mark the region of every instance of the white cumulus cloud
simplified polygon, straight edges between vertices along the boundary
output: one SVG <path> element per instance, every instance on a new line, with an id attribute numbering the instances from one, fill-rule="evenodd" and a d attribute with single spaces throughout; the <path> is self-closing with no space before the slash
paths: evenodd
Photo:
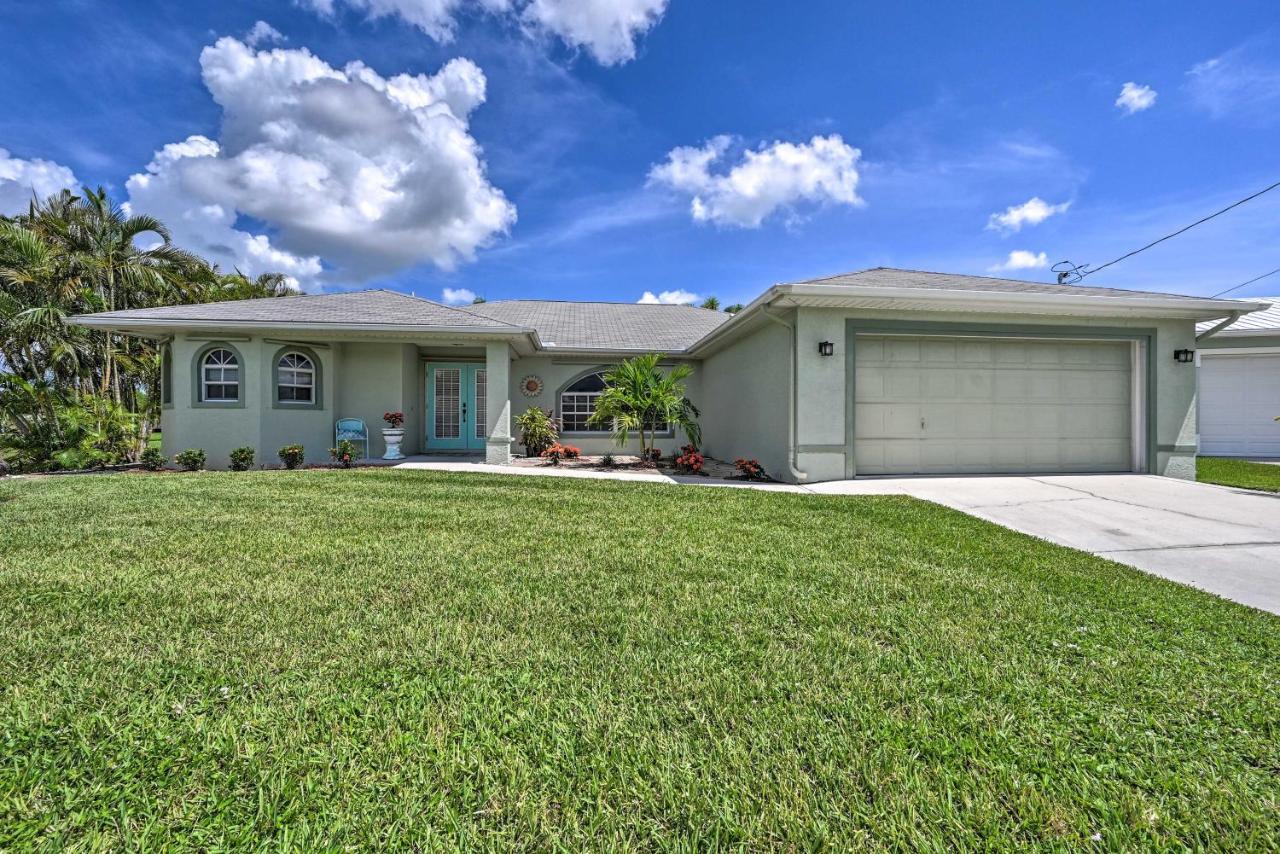
<path id="1" fill-rule="evenodd" d="M 15 214 L 25 212 L 33 198 L 41 200 L 64 189 L 77 190 L 80 185 L 72 171 L 67 167 L 52 161 L 40 159 L 25 159 L 14 157 L 6 150 L 0 147 L 0 214 Z"/>
<path id="2" fill-rule="evenodd" d="M 442 300 L 445 304 L 453 305 L 473 304 L 477 296 L 472 290 L 465 288 L 454 289 L 454 288 L 445 287 L 442 292 Z"/>
<path id="3" fill-rule="evenodd" d="M 448 269 L 467 259 L 514 223 L 515 207 L 487 179 L 479 145 L 469 134 L 468 117 L 485 99 L 486 78 L 475 64 L 464 58 L 451 60 L 434 75 L 401 74 L 386 79 L 358 60 L 336 69 L 304 49 L 257 51 L 235 38 L 222 38 L 200 54 L 204 83 L 224 113 L 219 140 L 196 136 L 161 149 L 147 169 L 127 181 L 131 208 L 161 217 L 173 230 L 176 241 L 228 267 L 236 266 L 251 274 L 277 269 L 306 281 L 321 275 L 350 284 L 426 262 Z"/>
<path id="4" fill-rule="evenodd" d="M 1140 85 L 1131 81 L 1123 84 L 1121 91 L 1114 104 L 1126 112 L 1126 116 L 1148 109 L 1156 103 L 1158 93 L 1148 85 Z"/>
<path id="5" fill-rule="evenodd" d="M 643 304 L 689 305 L 700 302 L 702 298 L 697 294 L 681 289 L 661 291 L 658 295 L 646 290 L 637 302 Z"/>
<path id="6" fill-rule="evenodd" d="M 1049 262 L 1046 253 L 1042 252 L 1037 254 L 1026 250 L 1014 250 L 1009 253 L 1006 261 L 988 268 L 990 272 L 1038 269 L 1048 268 Z"/>
<path id="7" fill-rule="evenodd" d="M 669 152 L 667 160 L 651 168 L 649 180 L 692 196 L 690 207 L 693 218 L 698 221 L 748 228 L 759 227 L 767 217 L 779 210 L 792 214 L 800 203 L 831 203 L 855 206 L 863 204 L 856 191 L 859 180 L 857 165 L 861 152 L 845 143 L 841 137 L 834 135 L 816 136 L 806 143 L 778 141 L 758 149 L 745 151 L 739 161 L 724 172 L 713 172 L 712 167 L 726 155 L 732 143 L 729 136 L 717 136 L 701 147 L 678 147 Z"/>
<path id="8" fill-rule="evenodd" d="M 283 43 L 288 39 L 277 29 L 265 21 L 258 19 L 245 37 L 244 42 L 253 47 L 268 44 Z"/>
<path id="9" fill-rule="evenodd" d="M 340 4 L 371 19 L 396 16 L 442 44 L 455 38 L 458 16 L 469 13 L 492 14 L 515 20 L 530 36 L 553 36 L 573 49 L 584 49 L 603 65 L 612 65 L 627 62 L 636 56 L 636 41 L 660 21 L 669 0 L 296 0 L 299 4 L 326 18 L 333 18 Z"/>
<path id="10" fill-rule="evenodd" d="M 1038 197 L 1033 197 L 1023 204 L 1009 207 L 1003 212 L 991 215 L 986 228 L 1007 234 L 1019 232 L 1024 225 L 1037 225 L 1052 216 L 1066 211 L 1070 205 L 1070 201 L 1057 204 L 1050 204 Z"/>
<path id="11" fill-rule="evenodd" d="M 536 30 L 554 35 L 571 47 L 583 47 L 602 65 L 615 65 L 635 59 L 637 39 L 658 23 L 666 9 L 668 0 L 532 0 L 524 7 L 521 19 Z"/>

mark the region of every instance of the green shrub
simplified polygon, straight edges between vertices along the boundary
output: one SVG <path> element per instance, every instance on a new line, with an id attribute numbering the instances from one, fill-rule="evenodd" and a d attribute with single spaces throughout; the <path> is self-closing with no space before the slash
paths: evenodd
<path id="1" fill-rule="evenodd" d="M 139 462 L 142 468 L 148 471 L 158 471 L 162 469 L 168 461 L 161 453 L 159 448 L 153 447 L 148 447 L 142 453 L 139 458 Z"/>
<path id="2" fill-rule="evenodd" d="M 247 446 L 234 449 L 230 452 L 229 459 L 230 461 L 229 466 L 232 471 L 245 471 L 253 467 L 255 456 L 255 451 L 253 447 Z"/>
<path id="3" fill-rule="evenodd" d="M 279 458 L 286 469 L 295 469 L 302 465 L 305 459 L 305 453 L 304 446 L 299 444 L 290 444 L 279 449 L 278 454 Z"/>
<path id="4" fill-rule="evenodd" d="M 539 457 L 558 440 L 558 427 L 556 421 L 549 412 L 533 406 L 515 418 L 515 423 L 520 429 L 520 444 L 524 446 L 528 457 Z"/>
<path id="5" fill-rule="evenodd" d="M 203 469 L 206 463 L 207 459 L 204 449 L 194 448 L 182 451 L 175 455 L 174 462 L 181 468 L 186 471 L 195 471 Z"/>
<path id="6" fill-rule="evenodd" d="M 339 466 L 343 468 L 350 468 L 355 462 L 357 458 L 357 449 L 355 444 L 349 440 L 341 440 L 336 447 L 330 449 L 330 454 L 334 462 Z"/>

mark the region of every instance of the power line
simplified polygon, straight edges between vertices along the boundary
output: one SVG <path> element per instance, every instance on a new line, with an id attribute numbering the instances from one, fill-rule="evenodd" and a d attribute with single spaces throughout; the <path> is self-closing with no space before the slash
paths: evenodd
<path id="1" fill-rule="evenodd" d="M 1177 236 L 1191 229 L 1279 187 L 1280 180 L 1262 189 L 1188 225 L 1093 269 L 1088 269 L 1088 265 L 1075 265 L 1068 261 L 1061 262 L 1052 268 L 1058 275 L 1059 283 L 1076 283 L 1086 277 L 1147 250 L 1167 240 Z"/>
<path id="2" fill-rule="evenodd" d="M 1213 295 L 1209 298 L 1216 298 L 1232 292 L 1265 278 L 1280 272 L 1280 267 L 1220 292 Z"/>

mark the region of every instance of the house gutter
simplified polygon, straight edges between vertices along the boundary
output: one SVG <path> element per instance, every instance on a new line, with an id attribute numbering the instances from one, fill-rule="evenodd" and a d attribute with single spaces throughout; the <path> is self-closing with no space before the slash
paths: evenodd
<path id="1" fill-rule="evenodd" d="M 807 482 L 808 474 L 797 467 L 797 446 L 796 442 L 798 407 L 798 360 L 796 356 L 796 331 L 794 322 L 789 323 L 776 316 L 765 305 L 760 311 L 763 316 L 787 329 L 789 336 L 790 384 L 788 399 L 787 463 L 790 475 L 799 483 Z"/>
<path id="2" fill-rule="evenodd" d="M 1218 332 L 1233 324 L 1242 316 L 1243 312 L 1239 311 L 1234 311 L 1225 319 L 1201 333 L 1197 334 L 1195 339 L 1197 343 L 1212 336 Z"/>

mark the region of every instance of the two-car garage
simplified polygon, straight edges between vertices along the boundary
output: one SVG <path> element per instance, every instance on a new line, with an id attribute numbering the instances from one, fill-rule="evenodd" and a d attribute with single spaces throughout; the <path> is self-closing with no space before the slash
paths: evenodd
<path id="1" fill-rule="evenodd" d="M 1133 471 L 1141 450 L 1134 439 L 1140 428 L 1142 386 L 1134 381 L 1140 346 L 1135 340 L 860 334 L 855 337 L 853 395 L 854 447 L 857 475 Z"/>

